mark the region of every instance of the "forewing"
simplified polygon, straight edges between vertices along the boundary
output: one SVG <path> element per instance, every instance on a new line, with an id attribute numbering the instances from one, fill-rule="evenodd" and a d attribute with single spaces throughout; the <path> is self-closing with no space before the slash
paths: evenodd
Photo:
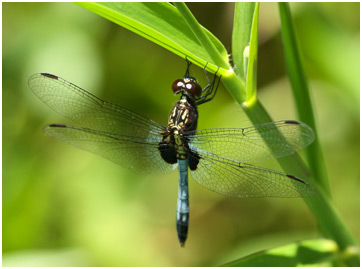
<path id="1" fill-rule="evenodd" d="M 164 127 L 153 121 L 119 106 L 104 101 L 91 94 L 77 86 L 61 78 L 54 75 L 43 73 L 39 73 L 31 76 L 28 83 L 30 88 L 41 100 L 58 113 L 74 121 L 83 127 L 105 132 L 121 135 L 126 135 L 146 138 L 151 134 L 160 134 L 164 129 Z"/>
<path id="2" fill-rule="evenodd" d="M 249 162 L 258 161 L 281 157 L 290 155 L 302 149 L 312 143 L 314 139 L 314 132 L 308 125 L 297 121 L 286 120 L 257 125 L 245 128 L 234 128 L 226 129 L 222 128 L 216 129 L 204 129 L 188 134 L 190 139 L 190 148 L 195 151 L 215 154 L 229 159 Z"/>
<path id="3" fill-rule="evenodd" d="M 58 124 L 54 124 L 47 126 L 44 130 L 45 134 L 51 137 L 81 149 L 97 154 L 126 168 L 138 173 L 164 173 L 172 171 L 176 166 L 167 163 L 162 159 L 158 148 L 158 144 L 160 141 L 160 137 L 151 135 L 147 139 L 143 138 L 132 137 L 121 135 L 117 135 L 94 130 L 66 125 Z"/>
<path id="4" fill-rule="evenodd" d="M 301 197 L 313 195 L 313 188 L 303 180 L 288 174 L 264 168 L 241 162 L 238 162 L 226 159 L 213 155 L 199 154 L 200 159 L 196 170 L 190 172 L 192 177 L 201 185 L 208 189 L 223 195 L 234 197 L 279 197 L 283 198 L 292 197 Z M 195 158 L 196 155 L 190 155 L 190 158 Z"/>

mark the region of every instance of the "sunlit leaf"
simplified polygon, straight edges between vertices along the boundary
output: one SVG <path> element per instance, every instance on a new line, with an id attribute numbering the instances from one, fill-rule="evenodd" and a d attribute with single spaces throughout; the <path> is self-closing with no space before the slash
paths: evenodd
<path id="1" fill-rule="evenodd" d="M 334 241 L 322 239 L 315 240 L 309 240 L 280 247 L 256 253 L 245 257 L 225 265 L 225 266 L 242 267 L 248 266 L 253 267 L 259 266 L 260 267 L 267 267 L 286 266 L 290 267 L 299 266 L 333 266 L 333 263 L 338 255 L 338 248 Z"/>
<path id="2" fill-rule="evenodd" d="M 168 3 L 135 2 L 107 3 L 88 3 L 82 2 L 77 4 L 105 18 L 130 30 L 152 41 L 184 58 L 187 57 L 201 67 L 205 66 L 206 62 L 209 62 L 207 69 L 214 72 L 217 70 L 217 66 L 220 66 L 219 74 L 227 73 L 229 68 L 227 51 L 219 40 L 207 30 L 203 28 L 206 34 L 224 61 L 216 64 L 211 61 L 212 58 L 207 50 L 195 35 L 176 8 L 172 5 Z"/>
<path id="3" fill-rule="evenodd" d="M 246 97 L 248 105 L 252 104 L 256 100 L 257 80 L 257 63 L 258 41 L 258 29 L 259 7 L 259 3 L 256 3 L 254 11 L 252 21 L 250 39 L 250 46 L 249 50 L 247 70 L 246 79 L 246 89 L 247 95 Z"/>
<path id="4" fill-rule="evenodd" d="M 255 8 L 256 3 L 250 2 L 236 2 L 234 10 L 234 21 L 232 37 L 232 53 L 235 71 L 237 75 L 241 78 L 245 79 L 245 76 L 247 64 L 244 63 L 244 53 L 245 49 L 250 43 L 250 39 L 253 20 Z"/>

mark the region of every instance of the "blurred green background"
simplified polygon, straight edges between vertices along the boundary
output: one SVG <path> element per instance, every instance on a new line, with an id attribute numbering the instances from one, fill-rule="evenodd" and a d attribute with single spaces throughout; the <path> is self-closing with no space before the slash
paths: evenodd
<path id="1" fill-rule="evenodd" d="M 3 213 L 3 266 L 193 266 L 218 265 L 257 251 L 295 241 L 318 236 L 317 223 L 302 199 L 247 199 L 227 198 L 211 192 L 190 180 L 190 199 L 191 215 L 189 235 L 185 248 L 180 248 L 176 233 L 175 220 L 178 172 L 161 176 L 140 176 L 99 157 L 43 136 L 42 127 L 49 123 L 70 123 L 52 111 L 32 94 L 27 85 L 27 80 L 31 74 L 39 72 L 53 73 L 74 83 L 102 98 L 125 107 L 166 125 L 169 111 L 177 98 L 171 92 L 171 83 L 185 73 L 185 61 L 172 53 L 72 3 L 3 3 Z M 359 205 L 360 93 L 359 89 L 360 55 L 359 3 L 296 3 L 291 5 L 310 86 L 331 186 L 334 203 L 355 236 L 359 238 Z M 295 119 L 294 107 L 283 59 L 278 8 L 276 3 L 262 3 L 260 7 L 258 77 L 258 95 L 274 120 Z M 246 116 L 221 86 L 215 99 L 199 108 L 199 128 L 224 127 L 244 127 Z M 230 53 L 234 3 L 188 3 L 189 7 L 199 21 L 222 41 Z M 201 69 L 194 66 L 192 73 L 204 85 L 206 81 Z M 275 162 L 264 164 L 271 168 L 280 169 Z"/>

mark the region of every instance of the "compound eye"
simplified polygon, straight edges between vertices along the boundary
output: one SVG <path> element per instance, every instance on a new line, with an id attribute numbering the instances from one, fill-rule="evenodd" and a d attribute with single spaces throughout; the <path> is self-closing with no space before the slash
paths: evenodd
<path id="1" fill-rule="evenodd" d="M 176 93 L 185 87 L 185 83 L 184 83 L 183 79 L 178 79 L 174 81 L 172 85 L 172 89 L 174 93 Z"/>
<path id="2" fill-rule="evenodd" d="M 198 97 L 200 97 L 202 92 L 202 90 L 200 86 L 200 85 L 195 82 L 190 82 L 186 84 L 186 88 L 187 92 L 188 92 L 192 95 Z"/>

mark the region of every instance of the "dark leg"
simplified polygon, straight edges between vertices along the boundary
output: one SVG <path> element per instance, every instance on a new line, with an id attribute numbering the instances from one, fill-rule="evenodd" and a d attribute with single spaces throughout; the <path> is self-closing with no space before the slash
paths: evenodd
<path id="1" fill-rule="evenodd" d="M 214 77 L 212 83 L 210 80 L 208 74 L 206 70 L 207 63 L 204 68 L 204 70 L 206 77 L 208 81 L 208 85 L 202 90 L 203 94 L 197 101 L 196 99 L 196 104 L 199 105 L 207 102 L 212 100 L 214 97 L 218 88 L 221 79 L 221 75 L 219 78 L 217 75 L 217 73 L 219 69 L 215 72 Z"/>
<path id="2" fill-rule="evenodd" d="M 189 70 L 192 63 L 187 59 L 187 55 L 185 58 L 187 65 L 187 67 L 184 77 L 189 77 L 190 75 Z"/>

